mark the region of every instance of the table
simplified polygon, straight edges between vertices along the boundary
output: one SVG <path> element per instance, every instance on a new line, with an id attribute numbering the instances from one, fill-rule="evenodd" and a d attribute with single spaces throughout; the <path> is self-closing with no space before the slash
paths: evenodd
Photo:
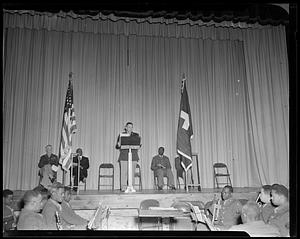
<path id="1" fill-rule="evenodd" d="M 161 209 L 157 210 L 153 209 L 139 209 L 138 214 L 139 219 L 142 218 L 159 218 L 159 226 L 158 224 L 159 230 L 173 230 L 172 223 L 170 223 L 170 220 L 171 218 L 186 217 L 190 218 L 190 213 L 184 213 L 183 211 L 179 210 L 171 210 L 165 209 L 167 210 Z M 139 222 L 139 229 L 141 228 L 140 225 L 141 226 Z"/>

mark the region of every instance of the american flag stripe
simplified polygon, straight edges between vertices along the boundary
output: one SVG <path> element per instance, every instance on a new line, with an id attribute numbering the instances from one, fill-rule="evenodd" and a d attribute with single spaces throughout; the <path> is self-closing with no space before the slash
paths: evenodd
<path id="1" fill-rule="evenodd" d="M 64 115 L 63 119 L 61 135 L 60 150 L 60 164 L 61 162 L 63 170 L 68 170 L 71 165 L 72 137 L 73 134 L 76 133 L 77 128 L 76 124 L 76 120 L 73 102 L 73 88 L 71 80 L 69 80 L 69 83 L 67 91 L 64 109 Z"/>

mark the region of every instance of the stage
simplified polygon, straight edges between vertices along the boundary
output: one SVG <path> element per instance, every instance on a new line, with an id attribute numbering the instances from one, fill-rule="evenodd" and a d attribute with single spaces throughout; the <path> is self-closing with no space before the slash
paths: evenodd
<path id="1" fill-rule="evenodd" d="M 187 192 L 183 189 L 179 190 L 168 190 L 166 189 L 162 191 L 154 190 L 144 190 L 133 193 L 125 193 L 118 190 L 110 191 L 112 190 L 88 190 L 84 191 L 80 190 L 78 194 L 74 193 L 73 198 L 70 203 L 73 209 L 81 216 L 89 220 L 92 217 L 100 203 L 110 208 L 110 213 L 107 219 L 103 220 L 101 230 L 138 230 L 138 211 L 141 201 L 148 199 L 155 199 L 159 201 L 161 207 L 169 208 L 175 202 L 181 201 L 196 202 L 200 201 L 205 203 L 212 200 L 215 194 L 220 198 L 221 189 L 202 189 L 200 193 L 196 187 Z M 255 200 L 258 192 L 260 188 L 234 188 L 233 197 L 239 199 Z M 191 218 L 177 218 L 175 225 L 173 226 L 173 230 L 186 230 L 190 231 L 195 230 L 194 226 L 190 219 Z M 25 191 L 14 191 L 14 201 L 18 203 Z M 159 230 L 152 222 L 142 230 Z M 199 230 L 206 230 L 204 226 Z"/>

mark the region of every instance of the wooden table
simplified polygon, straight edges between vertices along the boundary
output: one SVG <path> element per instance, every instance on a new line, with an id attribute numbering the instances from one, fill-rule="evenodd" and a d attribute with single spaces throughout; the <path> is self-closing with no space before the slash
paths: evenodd
<path id="1" fill-rule="evenodd" d="M 159 230 L 173 230 L 172 223 L 170 223 L 171 220 L 169 219 L 174 218 L 183 217 L 188 218 L 186 217 L 190 218 L 190 213 L 184 213 L 183 211 L 179 210 L 167 210 L 159 209 L 161 210 L 149 209 L 139 209 L 138 214 L 139 219 L 142 218 L 159 218 L 158 222 L 159 222 L 158 226 Z M 139 223 L 139 229 L 141 228 L 140 221 Z"/>

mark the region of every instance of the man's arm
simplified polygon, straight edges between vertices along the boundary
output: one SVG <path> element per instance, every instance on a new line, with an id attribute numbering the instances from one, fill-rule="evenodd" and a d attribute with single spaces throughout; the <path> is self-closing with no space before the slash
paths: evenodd
<path id="1" fill-rule="evenodd" d="M 155 171 L 156 170 L 158 169 L 157 162 L 156 158 L 154 156 L 152 159 L 151 166 L 151 170 Z"/>
<path id="2" fill-rule="evenodd" d="M 41 168 L 45 165 L 49 163 L 43 158 L 45 157 L 41 156 L 38 164 L 38 167 Z"/>
<path id="3" fill-rule="evenodd" d="M 166 155 L 165 157 L 166 163 L 166 167 L 167 169 L 171 169 L 171 165 L 168 157 Z"/>

